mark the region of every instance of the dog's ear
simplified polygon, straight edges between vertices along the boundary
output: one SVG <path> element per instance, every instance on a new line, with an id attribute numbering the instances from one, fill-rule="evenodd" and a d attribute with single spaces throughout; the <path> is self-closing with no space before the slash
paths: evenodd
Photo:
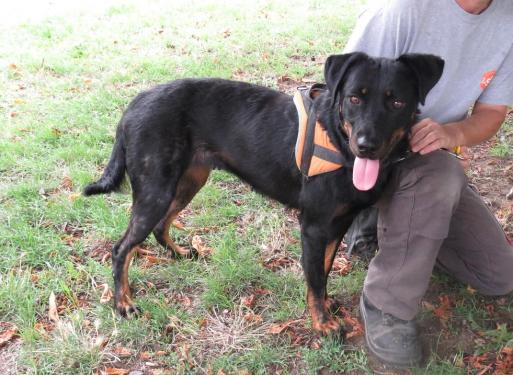
<path id="1" fill-rule="evenodd" d="M 399 57 L 398 60 L 408 66 L 412 70 L 418 81 L 418 89 L 419 101 L 422 106 L 425 102 L 426 96 L 439 80 L 443 72 L 444 64 L 444 60 L 438 56 L 426 54 L 420 54 L 412 53 L 410 54 L 404 54 Z"/>
<path id="2" fill-rule="evenodd" d="M 354 52 L 340 55 L 330 55 L 325 62 L 324 74 L 326 83 L 331 94 L 332 105 L 335 105 L 339 89 L 350 66 L 358 61 L 360 61 L 369 58 L 365 53 L 359 52 Z"/>

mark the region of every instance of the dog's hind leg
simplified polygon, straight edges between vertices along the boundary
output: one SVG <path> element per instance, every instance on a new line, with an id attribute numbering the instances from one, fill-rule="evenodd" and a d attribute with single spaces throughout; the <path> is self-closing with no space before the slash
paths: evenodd
<path id="1" fill-rule="evenodd" d="M 114 284 L 115 290 L 114 294 L 115 306 L 118 312 L 123 316 L 138 313 L 138 308 L 134 305 L 129 285 L 128 274 L 129 264 L 137 245 L 144 241 L 158 222 L 166 213 L 177 187 L 177 181 L 180 175 L 179 171 L 175 171 L 171 176 L 163 177 L 157 174 L 149 175 L 144 175 L 144 180 L 132 179 L 133 199 L 132 213 L 129 225 L 122 239 L 117 242 L 113 248 L 112 253 L 112 260 Z"/>
<path id="2" fill-rule="evenodd" d="M 206 182 L 208 178 L 211 169 L 207 165 L 191 163 L 180 179 L 174 196 L 167 212 L 153 230 L 153 234 L 157 240 L 163 247 L 172 249 L 175 254 L 186 257 L 191 255 L 191 250 L 185 249 L 177 244 L 170 238 L 169 229 L 172 223 L 177 216 L 187 205 Z"/>

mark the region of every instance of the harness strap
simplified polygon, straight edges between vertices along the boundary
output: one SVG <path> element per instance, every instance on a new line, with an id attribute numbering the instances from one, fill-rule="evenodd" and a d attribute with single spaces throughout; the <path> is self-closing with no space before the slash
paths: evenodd
<path id="1" fill-rule="evenodd" d="M 312 92 L 325 90 L 325 85 L 315 84 L 309 90 L 305 87 L 300 87 L 294 96 L 294 101 L 298 114 L 299 122 L 298 137 L 296 142 L 295 153 L 296 163 L 301 172 L 306 176 L 312 176 L 336 170 L 343 167 L 344 158 L 340 152 L 333 144 L 329 138 L 328 133 L 317 120 L 312 105 L 313 101 L 311 97 Z"/>
<path id="2" fill-rule="evenodd" d="M 344 159 L 342 155 L 338 152 L 332 150 L 316 144 L 314 147 L 314 150 L 313 155 L 324 160 L 328 161 L 332 163 L 339 164 L 343 166 Z"/>

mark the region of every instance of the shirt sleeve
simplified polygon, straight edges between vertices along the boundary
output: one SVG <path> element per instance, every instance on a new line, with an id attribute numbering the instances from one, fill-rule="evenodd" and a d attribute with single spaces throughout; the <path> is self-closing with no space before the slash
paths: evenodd
<path id="1" fill-rule="evenodd" d="M 495 75 L 486 88 L 478 98 L 478 102 L 500 105 L 506 105 L 508 106 L 513 105 L 513 45 L 512 45 L 504 60 L 497 71 Z"/>
<path id="2" fill-rule="evenodd" d="M 364 52 L 372 56 L 392 58 L 397 58 L 402 54 L 407 52 L 411 40 L 414 36 L 415 11 L 417 7 L 413 3 L 417 0 L 394 0 L 385 4 L 383 3 L 372 8 L 368 8 L 360 15 L 352 34 L 344 49 L 345 53 L 353 52 L 357 51 Z"/>

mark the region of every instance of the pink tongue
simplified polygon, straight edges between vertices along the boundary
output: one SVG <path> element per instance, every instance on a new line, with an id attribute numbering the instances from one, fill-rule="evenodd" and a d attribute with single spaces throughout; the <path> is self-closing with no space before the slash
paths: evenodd
<path id="1" fill-rule="evenodd" d="M 379 160 L 363 159 L 356 157 L 354 162 L 353 171 L 353 184 L 358 190 L 365 191 L 369 190 L 374 187 L 376 183 L 378 175 L 380 165 Z"/>

